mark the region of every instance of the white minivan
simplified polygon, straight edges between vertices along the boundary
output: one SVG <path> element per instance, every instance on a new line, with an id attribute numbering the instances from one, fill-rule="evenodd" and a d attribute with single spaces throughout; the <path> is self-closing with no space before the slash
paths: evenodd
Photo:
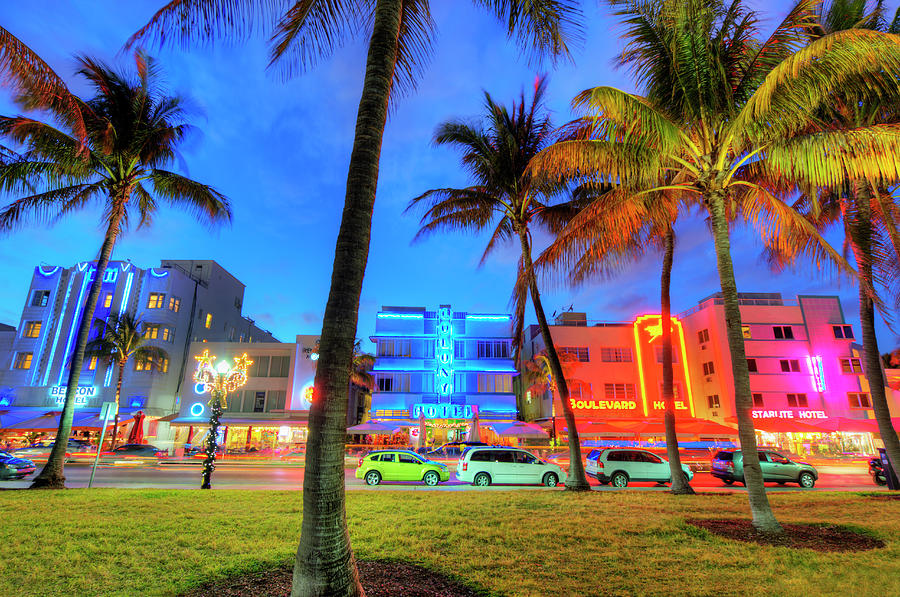
<path id="1" fill-rule="evenodd" d="M 456 475 L 459 480 L 478 486 L 487 486 L 493 483 L 502 484 L 540 484 L 552 487 L 565 482 L 566 472 L 557 465 L 542 460 L 525 450 L 507 447 L 474 447 L 466 450 L 461 456 L 458 462 Z"/>

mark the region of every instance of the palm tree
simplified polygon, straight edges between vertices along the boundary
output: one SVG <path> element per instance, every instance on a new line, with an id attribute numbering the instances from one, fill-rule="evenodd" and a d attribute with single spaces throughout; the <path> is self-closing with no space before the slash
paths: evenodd
<path id="1" fill-rule="evenodd" d="M 0 167 L 0 190 L 19 197 L 0 211 L 0 230 L 8 231 L 32 221 L 52 222 L 99 201 L 102 206 L 105 234 L 97 260 L 96 273 L 77 326 L 77 337 L 70 363 L 66 395 L 56 441 L 44 468 L 31 485 L 36 488 L 64 488 L 63 460 L 74 412 L 74 398 L 80 375 L 88 336 L 103 277 L 116 241 L 132 221 L 138 228 L 150 224 L 161 202 L 186 210 L 214 224 L 229 221 L 231 214 L 227 199 L 215 189 L 165 169 L 178 158 L 178 147 L 192 128 L 186 122 L 186 114 L 181 97 L 166 95 L 158 83 L 160 72 L 154 60 L 139 52 L 135 57 L 137 77 L 128 76 L 90 57 L 78 57 L 79 73 L 96 94 L 87 101 L 77 100 L 85 131 L 83 144 L 66 125 L 72 120 L 49 104 L 50 115 L 65 126 L 57 128 L 53 124 L 24 116 L 0 117 L 0 134 L 25 149 L 23 154 Z M 24 106 L 31 105 L 25 95 Z"/>
<path id="2" fill-rule="evenodd" d="M 477 232 L 490 227 L 493 232 L 481 259 L 481 264 L 501 242 L 517 239 L 521 247 L 521 258 L 513 298 L 515 305 L 514 340 L 518 348 L 523 344 L 524 310 L 529 292 L 568 428 L 570 466 L 565 485 L 569 490 L 588 490 L 589 486 L 584 472 L 579 439 L 567 383 L 542 305 L 532 260 L 532 224 L 540 224 L 556 233 L 574 212 L 573 202 L 551 204 L 552 196 L 564 190 L 559 184 L 543 185 L 529 173 L 528 165 L 531 158 L 551 143 L 554 130 L 542 104 L 546 88 L 546 77 L 535 81 L 534 93 L 530 107 L 523 96 L 510 110 L 494 101 L 489 93 L 485 93 L 485 126 L 458 121 L 448 121 L 439 126 L 434 138 L 435 143 L 453 145 L 463 149 L 462 163 L 472 174 L 476 184 L 463 189 L 446 188 L 430 190 L 412 200 L 407 209 L 425 208 L 417 239 L 440 230 L 459 230 Z"/>
<path id="3" fill-rule="evenodd" d="M 355 36 L 368 36 L 368 53 L 349 167 L 343 213 L 336 243 L 331 286 L 323 320 L 322 345 L 315 382 L 316 399 L 310 414 L 303 498 L 304 504 L 301 537 L 295 561 L 292 595 L 355 595 L 362 592 L 347 530 L 344 497 L 344 463 L 348 377 L 358 318 L 359 301 L 368 253 L 381 147 L 389 105 L 395 93 L 412 90 L 425 65 L 435 30 L 428 0 L 299 0 L 283 13 L 283 3 L 255 3 L 248 0 L 223 0 L 212 5 L 200 0 L 170 0 L 128 43 L 146 40 L 162 44 L 171 39 L 184 45 L 209 42 L 222 37 L 242 38 L 277 21 L 272 39 L 272 62 L 283 66 L 286 76 L 307 69 Z M 487 9 L 505 25 L 508 36 L 517 40 L 524 50 L 535 56 L 569 56 L 569 44 L 578 37 L 580 14 L 575 0 L 472 0 Z"/>
<path id="4" fill-rule="evenodd" d="M 543 396 L 549 393 L 551 401 L 552 425 L 553 436 L 555 440 L 556 428 L 554 395 L 558 393 L 558 388 L 554 378 L 547 351 L 542 349 L 523 364 L 520 380 L 523 395 L 527 402 L 531 401 L 530 395 Z M 582 383 L 572 375 L 577 363 L 576 357 L 569 352 L 558 353 L 564 378 L 568 384 L 572 382 Z M 524 404 L 520 411 L 525 416 L 525 420 L 529 421 L 533 418 L 525 414 L 526 409 Z"/>
<path id="5" fill-rule="evenodd" d="M 120 398 L 124 372 L 128 361 L 132 359 L 151 366 L 152 370 L 158 370 L 158 364 L 168 360 L 168 354 L 162 349 L 148 344 L 149 338 L 144 333 L 144 323 L 127 313 L 121 315 L 111 314 L 106 321 L 99 319 L 95 321 L 97 337 L 89 342 L 85 349 L 85 357 L 89 359 L 95 357 L 106 362 L 108 367 L 117 366 L 118 370 L 115 398 L 115 408 L 113 430 L 111 437 L 110 450 L 115 448 L 119 419 Z"/>
<path id="6" fill-rule="evenodd" d="M 573 103 L 595 117 L 598 134 L 593 139 L 561 142 L 535 159 L 536 171 L 567 178 L 583 172 L 599 173 L 637 194 L 668 190 L 696 195 L 707 211 L 713 234 L 735 389 L 735 403 L 749 501 L 755 528 L 762 533 L 783 533 L 769 505 L 758 461 L 748 372 L 741 328 L 741 317 L 730 247 L 728 214 L 740 214 L 762 227 L 776 245 L 787 243 L 793 230 L 807 232 L 816 242 L 809 247 L 818 265 L 830 258 L 850 270 L 842 256 L 822 240 L 812 225 L 747 171 L 765 172 L 771 178 L 802 180 L 816 186 L 828 184 L 845 172 L 854 177 L 893 182 L 900 174 L 893 160 L 871 159 L 871 155 L 893 154 L 900 146 L 900 128 L 886 124 L 850 130 L 823 129 L 811 116 L 838 91 L 855 98 L 877 89 L 886 105 L 897 99 L 900 68 L 900 37 L 860 30 L 833 33 L 798 50 L 804 43 L 803 27 L 811 21 L 815 2 L 799 2 L 767 40 L 757 40 L 756 15 L 736 0 L 727 6 L 718 0 L 667 0 L 651 4 L 616 2 L 629 27 L 625 59 L 648 90 L 645 98 L 607 86 L 584 91 Z M 680 180 L 659 186 L 659 172 L 664 168 L 681 173 Z"/>

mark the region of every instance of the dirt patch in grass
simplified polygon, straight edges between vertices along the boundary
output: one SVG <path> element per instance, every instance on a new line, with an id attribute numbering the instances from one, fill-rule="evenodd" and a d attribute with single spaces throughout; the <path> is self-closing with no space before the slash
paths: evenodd
<path id="1" fill-rule="evenodd" d="M 785 531 L 784 535 L 772 536 L 759 533 L 747 519 L 695 519 L 686 519 L 688 524 L 704 529 L 716 535 L 737 541 L 798 549 L 810 549 L 821 552 L 852 552 L 863 551 L 885 547 L 884 541 L 839 526 L 829 525 L 781 524 Z"/>
<path id="2" fill-rule="evenodd" d="M 475 597 L 485 594 L 467 587 L 452 579 L 423 567 L 406 563 L 386 561 L 359 561 L 358 565 L 361 582 L 368 597 Z M 291 591 L 292 573 L 291 568 L 280 568 L 261 573 L 252 574 L 204 585 L 185 594 L 184 597 L 289 597 Z"/>
<path id="3" fill-rule="evenodd" d="M 865 496 L 870 499 L 880 500 L 885 501 L 896 500 L 900 500 L 900 494 L 869 494 Z"/>

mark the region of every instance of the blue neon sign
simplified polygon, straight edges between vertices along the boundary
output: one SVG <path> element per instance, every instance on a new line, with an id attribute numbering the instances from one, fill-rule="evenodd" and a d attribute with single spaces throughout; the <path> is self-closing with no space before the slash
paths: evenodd
<path id="1" fill-rule="evenodd" d="M 410 414 L 411 418 L 415 419 L 422 415 L 427 419 L 471 419 L 473 416 L 473 406 L 468 404 L 462 405 L 423 403 L 417 403 L 410 406 Z"/>
<path id="2" fill-rule="evenodd" d="M 435 351 L 436 367 L 436 381 L 435 386 L 439 395 L 448 396 L 452 394 L 453 388 L 453 361 L 452 314 L 449 307 L 441 307 L 438 312 L 437 333 L 437 339 Z"/>
<path id="3" fill-rule="evenodd" d="M 205 407 L 202 403 L 198 402 L 192 405 L 190 409 L 190 413 L 192 416 L 199 417 L 203 415 Z"/>

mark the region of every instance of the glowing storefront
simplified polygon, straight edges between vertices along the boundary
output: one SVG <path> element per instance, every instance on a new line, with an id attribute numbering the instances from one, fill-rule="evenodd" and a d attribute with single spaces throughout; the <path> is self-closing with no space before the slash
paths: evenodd
<path id="1" fill-rule="evenodd" d="M 373 369 L 376 379 L 371 412 L 372 418 L 417 431 L 421 417 L 425 420 L 427 441 L 438 444 L 463 438 L 477 415 L 482 433 L 490 434 L 494 424 L 510 423 L 516 419 L 516 399 L 512 384 L 513 378 L 517 374 L 512 357 L 512 343 L 510 335 L 510 315 L 454 311 L 450 305 L 442 305 L 434 311 L 419 307 L 384 307 L 376 316 L 376 330 L 371 339 L 376 345 L 376 363 Z"/>

